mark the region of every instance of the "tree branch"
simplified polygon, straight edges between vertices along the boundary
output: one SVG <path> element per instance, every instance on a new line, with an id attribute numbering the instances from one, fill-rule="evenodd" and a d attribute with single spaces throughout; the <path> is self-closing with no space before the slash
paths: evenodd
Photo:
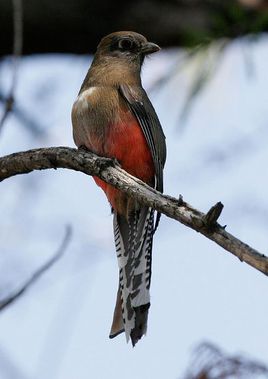
<path id="1" fill-rule="evenodd" d="M 223 207 L 221 203 L 218 203 L 205 214 L 197 210 L 190 205 L 183 201 L 181 197 L 178 199 L 160 193 L 147 185 L 140 180 L 130 175 L 122 169 L 119 166 L 114 160 L 100 157 L 90 152 L 64 147 L 55 147 L 51 148 L 43 148 L 16 153 L 0 158 L 0 181 L 15 175 L 28 173 L 35 170 L 66 168 L 82 172 L 88 175 L 98 176 L 106 182 L 112 185 L 126 193 L 131 197 L 135 198 L 142 204 L 149 206 L 171 218 L 176 220 L 202 234 L 216 243 L 249 265 L 268 276 L 268 258 L 227 232 L 224 227 L 217 223 L 217 220 Z"/>
<path id="2" fill-rule="evenodd" d="M 195 350 L 184 379 L 228 379 L 235 378 L 239 379 L 246 378 L 268 378 L 268 367 L 261 363 L 255 360 L 252 360 L 245 356 L 239 355 L 230 356 L 223 352 L 216 346 L 208 342 L 203 342 Z"/>
<path id="3" fill-rule="evenodd" d="M 0 131 L 2 129 L 6 119 L 13 108 L 14 104 L 15 91 L 17 82 L 18 70 L 18 65 L 20 57 L 22 53 L 23 39 L 23 17 L 22 4 L 22 0 L 13 0 L 13 28 L 14 32 L 13 43 L 13 73 L 11 85 L 10 90 L 5 102 L 5 109 L 0 121 Z"/>
<path id="4" fill-rule="evenodd" d="M 0 301 L 0 311 L 1 311 L 5 308 L 10 305 L 15 301 L 22 295 L 23 295 L 28 288 L 33 284 L 49 269 L 62 257 L 70 241 L 71 235 L 71 227 L 67 225 L 64 238 L 60 246 L 54 256 L 53 256 L 49 260 L 33 273 L 33 275 L 25 282 L 21 288 L 12 294 L 1 300 Z"/>

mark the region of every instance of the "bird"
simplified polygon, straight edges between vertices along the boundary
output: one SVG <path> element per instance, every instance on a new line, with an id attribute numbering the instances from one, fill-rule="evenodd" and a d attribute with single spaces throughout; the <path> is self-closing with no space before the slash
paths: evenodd
<path id="1" fill-rule="evenodd" d="M 157 44 L 150 42 L 141 34 L 131 31 L 118 31 L 110 34 L 102 38 L 98 46 L 91 65 L 86 75 L 72 109 L 73 138 L 77 148 L 84 148 L 100 156 L 115 159 L 125 171 L 141 180 L 158 191 L 163 192 L 163 171 L 166 159 L 166 147 L 165 136 L 158 117 L 141 83 L 141 70 L 145 57 L 161 49 Z M 160 220 L 160 213 L 156 213 L 151 207 L 142 205 L 136 200 L 97 177 L 93 177 L 96 183 L 105 193 L 110 204 L 113 215 L 113 225 L 115 245 L 119 269 L 119 282 L 116 301 L 111 329 L 109 337 L 113 338 L 125 331 L 127 343 L 131 338 L 133 347 L 147 331 L 148 312 L 150 305 L 150 292 L 153 237 Z"/>

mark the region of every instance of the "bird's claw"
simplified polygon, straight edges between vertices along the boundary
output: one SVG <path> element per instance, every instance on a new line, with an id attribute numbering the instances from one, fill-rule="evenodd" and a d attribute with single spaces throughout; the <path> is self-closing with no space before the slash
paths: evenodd
<path id="1" fill-rule="evenodd" d="M 86 152 L 92 152 L 84 145 L 82 145 L 78 147 L 78 150 Z"/>
<path id="2" fill-rule="evenodd" d="M 120 167 L 120 165 L 117 159 L 115 158 L 100 157 L 100 164 L 102 169 L 104 169 L 110 167 Z"/>

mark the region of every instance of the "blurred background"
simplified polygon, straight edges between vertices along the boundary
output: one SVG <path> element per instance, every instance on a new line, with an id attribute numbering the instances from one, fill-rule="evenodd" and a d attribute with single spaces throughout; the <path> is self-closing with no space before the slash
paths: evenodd
<path id="1" fill-rule="evenodd" d="M 10 178 L 0 185 L 0 379 L 173 378 L 185 379 L 268 378 L 267 278 L 202 236 L 163 216 L 154 243 L 152 298 L 147 335 L 133 350 L 122 335 L 113 340 L 108 339 L 117 287 L 117 266 L 112 233 L 112 218 L 107 200 L 89 177 L 69 170 L 46 171 Z M 225 205 L 220 221 L 235 236 L 267 255 L 268 235 L 267 165 L 268 109 L 268 2 L 264 0 L 167 0 L 105 1 L 67 0 L 60 2 L 48 0 L 0 0 L 0 155 L 37 147 L 56 146 L 73 146 L 70 112 L 99 40 L 104 35 L 117 30 L 135 30 L 162 46 L 162 50 L 144 63 L 143 83 L 157 111 L 167 138 L 168 155 L 165 173 L 165 193 L 175 196 L 182 194 L 185 200 L 205 212 L 219 200 Z"/>

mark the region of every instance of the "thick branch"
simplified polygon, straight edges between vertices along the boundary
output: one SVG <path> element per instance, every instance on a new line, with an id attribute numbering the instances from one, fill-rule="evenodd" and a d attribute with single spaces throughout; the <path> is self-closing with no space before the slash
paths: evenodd
<path id="1" fill-rule="evenodd" d="M 171 218 L 175 219 L 207 237 L 240 259 L 268 276 L 268 257 L 258 252 L 229 233 L 220 225 L 216 221 L 222 208 L 220 203 L 216 204 L 207 214 L 202 213 L 180 199 L 175 198 L 161 194 L 138 179 L 128 174 L 116 164 L 113 160 L 99 157 L 96 155 L 88 152 L 65 147 L 55 147 L 53 148 L 45 148 L 16 153 L 0 158 L 0 181 L 15 175 L 28 173 L 34 170 L 39 170 L 53 168 L 67 168 L 82 172 L 86 174 L 100 177 L 100 178 L 131 196 L 136 198 L 140 203 L 149 206 Z"/>

